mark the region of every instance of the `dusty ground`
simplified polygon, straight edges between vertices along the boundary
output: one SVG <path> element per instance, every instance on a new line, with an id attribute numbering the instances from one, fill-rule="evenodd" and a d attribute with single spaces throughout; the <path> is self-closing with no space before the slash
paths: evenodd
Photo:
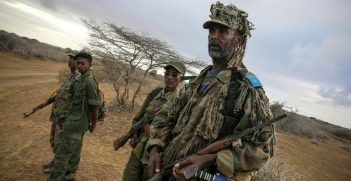
<path id="1" fill-rule="evenodd" d="M 37 60 L 6 53 L 0 53 L 0 146 L 0 180 L 46 180 L 41 171 L 42 164 L 51 159 L 53 155 L 49 147 L 48 137 L 50 128 L 49 116 L 50 106 L 34 114 L 30 118 L 23 119 L 22 113 L 31 111 L 32 107 L 40 103 L 55 90 L 58 85 L 57 76 L 59 70 L 66 68 L 66 64 L 47 60 Z M 333 138 L 317 144 L 311 144 L 310 139 L 278 133 L 277 158 L 282 163 L 287 163 L 292 167 L 286 172 L 303 174 L 305 180 L 351 180 L 351 153 L 340 148 L 344 145 L 351 145 L 348 141 Z M 127 145 L 117 152 L 113 151 L 112 140 L 126 132 L 130 125 L 130 121 L 134 113 L 125 113 L 116 115 L 109 114 L 103 125 L 100 125 L 94 134 L 87 133 L 85 137 L 80 166 L 76 180 L 120 180 L 125 165 L 130 153 L 130 149 Z M 108 101 L 112 101 L 114 93 L 111 85 L 101 84 L 102 88 Z M 143 95 L 158 83 L 152 81 L 142 93 Z"/>

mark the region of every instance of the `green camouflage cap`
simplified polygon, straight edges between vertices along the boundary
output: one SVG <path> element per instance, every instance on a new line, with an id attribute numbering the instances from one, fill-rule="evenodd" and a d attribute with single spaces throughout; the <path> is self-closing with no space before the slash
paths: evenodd
<path id="1" fill-rule="evenodd" d="M 73 53 L 69 53 L 68 56 L 70 59 L 74 59 L 74 56 L 77 54 Z"/>
<path id="2" fill-rule="evenodd" d="M 211 14 L 210 16 L 211 20 L 207 21 L 203 24 L 203 28 L 208 29 L 214 23 L 220 24 L 232 29 L 236 29 L 243 33 L 244 35 L 251 36 L 250 31 L 254 29 L 253 27 L 254 25 L 248 20 L 247 19 L 248 15 L 245 11 L 238 9 L 235 5 L 231 4 L 229 4 L 225 6 L 220 2 L 219 1 L 216 3 L 211 5 L 210 12 L 211 10 Z"/>
<path id="3" fill-rule="evenodd" d="M 68 53 L 68 55 L 70 59 L 74 59 L 74 57 L 80 52 L 76 50 L 71 51 L 73 52 Z"/>
<path id="4" fill-rule="evenodd" d="M 165 69 L 167 69 L 171 67 L 175 69 L 180 73 L 183 75 L 186 73 L 186 68 L 184 64 L 180 62 L 179 62 L 171 61 L 173 62 L 169 62 L 164 68 Z"/>

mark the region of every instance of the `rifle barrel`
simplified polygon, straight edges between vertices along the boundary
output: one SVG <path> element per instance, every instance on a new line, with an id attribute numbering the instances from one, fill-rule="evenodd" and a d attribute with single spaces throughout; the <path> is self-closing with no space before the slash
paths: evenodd
<path id="1" fill-rule="evenodd" d="M 223 138 L 217 141 L 210 144 L 203 149 L 196 153 L 195 155 L 210 154 L 214 153 L 215 152 L 220 150 L 218 150 L 219 148 L 223 149 L 224 145 L 231 145 L 231 143 L 237 139 L 242 137 L 253 132 L 280 120 L 288 116 L 286 114 L 282 114 L 270 120 L 266 121 L 251 128 L 249 128 L 236 134 L 236 133 L 233 134 Z M 161 172 L 162 175 L 167 175 L 173 171 L 169 170 L 172 167 L 177 163 L 186 159 L 187 157 L 181 160 L 177 160 L 169 164 L 165 165 Z M 220 143 L 221 145 L 220 147 L 219 145 L 215 143 Z M 230 143 L 230 144 L 227 143 L 231 142 Z"/>
<path id="2" fill-rule="evenodd" d="M 113 141 L 113 143 L 115 151 L 116 151 L 120 148 L 131 138 L 133 134 L 138 132 L 141 128 L 142 130 L 143 125 L 148 124 L 151 119 L 147 116 L 146 116 L 141 119 L 141 120 L 137 122 L 133 125 L 132 126 L 125 135 L 122 136 Z"/>
<path id="3" fill-rule="evenodd" d="M 182 81 L 187 80 L 191 80 L 196 78 L 198 76 L 182 76 L 181 79 Z"/>
<path id="4" fill-rule="evenodd" d="M 234 134 L 229 136 L 229 138 L 232 142 L 233 141 L 246 135 L 262 128 L 278 121 L 279 120 L 283 119 L 284 118 L 288 116 L 285 114 L 281 114 L 283 115 L 280 115 L 272 119 L 257 125 L 251 128 L 245 129 L 247 130 L 242 131 L 238 134 Z"/>

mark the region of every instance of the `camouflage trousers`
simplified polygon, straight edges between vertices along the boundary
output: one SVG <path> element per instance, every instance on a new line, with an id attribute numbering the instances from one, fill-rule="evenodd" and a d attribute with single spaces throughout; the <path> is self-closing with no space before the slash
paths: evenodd
<path id="1" fill-rule="evenodd" d="M 50 145 L 54 154 L 55 154 L 56 151 L 58 146 L 61 142 L 62 136 L 62 130 L 63 132 L 62 126 L 53 122 L 51 126 L 50 137 Z"/>
<path id="2" fill-rule="evenodd" d="M 59 181 L 64 180 L 65 175 L 71 172 L 75 172 L 78 169 L 80 160 L 80 156 L 83 144 L 83 135 L 85 134 L 82 134 L 81 139 L 76 139 L 68 137 L 63 135 L 61 139 L 61 143 L 59 144 L 55 153 L 53 172 L 50 174 L 47 180 Z"/>
<path id="3" fill-rule="evenodd" d="M 130 157 L 123 174 L 123 181 L 144 181 L 148 179 L 147 170 L 147 165 L 143 164 L 137 157 L 133 151 L 132 150 Z"/>

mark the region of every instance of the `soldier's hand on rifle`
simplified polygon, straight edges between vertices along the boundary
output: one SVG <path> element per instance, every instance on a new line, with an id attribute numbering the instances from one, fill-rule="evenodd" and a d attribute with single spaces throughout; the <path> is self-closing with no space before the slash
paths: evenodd
<path id="1" fill-rule="evenodd" d="M 148 176 L 151 177 L 155 174 L 153 173 L 159 173 L 160 171 L 160 148 L 157 146 L 153 146 L 150 151 L 148 166 Z"/>
<path id="2" fill-rule="evenodd" d="M 143 127 L 144 132 L 149 135 L 150 133 L 150 124 L 144 124 Z"/>
<path id="3" fill-rule="evenodd" d="M 173 176 L 177 178 L 179 180 L 186 180 L 185 175 L 184 177 L 184 172 L 188 167 L 192 165 L 196 165 L 199 171 L 200 170 L 214 164 L 216 160 L 216 154 L 206 154 L 202 155 L 194 155 L 190 156 L 186 159 L 185 160 L 178 163 L 173 167 Z"/>
<path id="4" fill-rule="evenodd" d="M 129 143 L 132 148 L 133 148 L 139 143 L 139 139 L 137 133 L 135 133 L 134 133 L 132 138 L 131 136 Z"/>

